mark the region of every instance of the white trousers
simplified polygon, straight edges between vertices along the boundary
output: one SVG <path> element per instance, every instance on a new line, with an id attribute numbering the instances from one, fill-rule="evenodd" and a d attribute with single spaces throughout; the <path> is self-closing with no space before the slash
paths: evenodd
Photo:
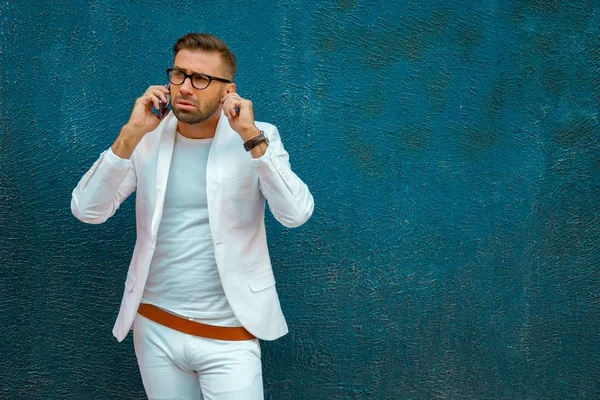
<path id="1" fill-rule="evenodd" d="M 135 350 L 145 390 L 149 400 L 263 400 L 262 370 L 260 345 L 257 339 L 242 341 L 225 341 L 204 338 L 183 333 L 161 325 L 138 314 L 133 325 Z"/>

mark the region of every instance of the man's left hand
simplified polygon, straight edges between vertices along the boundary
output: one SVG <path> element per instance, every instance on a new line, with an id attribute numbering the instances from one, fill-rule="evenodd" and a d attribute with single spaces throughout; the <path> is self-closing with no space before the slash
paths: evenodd
<path id="1" fill-rule="evenodd" d="M 224 112 L 229 121 L 231 128 L 238 133 L 244 142 L 258 136 L 260 132 L 254 123 L 254 115 L 251 101 L 240 97 L 237 93 L 233 92 L 234 93 L 227 93 L 221 100 Z"/>

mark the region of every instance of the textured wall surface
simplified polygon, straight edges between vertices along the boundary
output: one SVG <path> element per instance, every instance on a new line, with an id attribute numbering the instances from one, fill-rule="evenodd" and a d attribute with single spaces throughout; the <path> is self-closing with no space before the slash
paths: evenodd
<path id="1" fill-rule="evenodd" d="M 257 118 L 278 125 L 295 170 L 312 190 L 317 205 L 313 218 L 300 229 L 287 230 L 268 217 L 269 240 L 281 301 L 292 331 L 284 339 L 262 344 L 267 399 L 600 399 L 600 188 L 600 4 L 594 0 L 466 1 L 284 0 L 243 2 L 238 0 L 159 2 L 102 0 L 88 1 L 5 1 L 0 1 L 0 124 L 0 399 L 131 399 L 144 397 L 130 336 L 120 345 L 111 335 L 134 242 L 133 200 L 128 200 L 115 217 L 99 227 L 82 224 L 69 213 L 71 190 L 101 152 L 109 146 L 127 119 L 134 100 L 151 84 L 164 84 L 164 68 L 171 65 L 171 46 L 178 37 L 191 31 L 205 31 L 223 38 L 238 56 L 238 92 L 254 101 Z"/>

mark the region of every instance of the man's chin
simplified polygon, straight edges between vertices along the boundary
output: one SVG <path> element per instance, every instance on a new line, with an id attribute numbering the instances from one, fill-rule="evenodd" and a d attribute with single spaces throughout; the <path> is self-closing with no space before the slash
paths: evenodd
<path id="1" fill-rule="evenodd" d="M 183 110 L 172 109 L 173 113 L 177 119 L 181 122 L 192 125 L 201 123 L 207 120 L 213 116 L 217 110 L 217 109 L 209 113 L 200 114 L 195 112 L 190 112 Z"/>
<path id="2" fill-rule="evenodd" d="M 178 120 L 179 121 L 191 125 L 200 123 L 205 121 L 210 116 L 203 115 L 199 115 L 196 113 L 192 113 L 184 111 L 179 110 L 177 111 L 173 110 L 173 113 Z"/>

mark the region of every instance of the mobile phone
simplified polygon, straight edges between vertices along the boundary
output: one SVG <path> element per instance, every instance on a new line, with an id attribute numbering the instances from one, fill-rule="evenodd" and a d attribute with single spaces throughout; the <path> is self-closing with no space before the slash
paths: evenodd
<path id="1" fill-rule="evenodd" d="M 163 118 L 168 108 L 170 101 L 170 96 L 168 93 L 166 96 L 167 102 L 163 103 L 161 99 L 159 99 L 159 107 L 156 114 L 159 119 Z M 170 89 L 170 83 L 164 86 L 166 87 L 164 88 Z"/>

